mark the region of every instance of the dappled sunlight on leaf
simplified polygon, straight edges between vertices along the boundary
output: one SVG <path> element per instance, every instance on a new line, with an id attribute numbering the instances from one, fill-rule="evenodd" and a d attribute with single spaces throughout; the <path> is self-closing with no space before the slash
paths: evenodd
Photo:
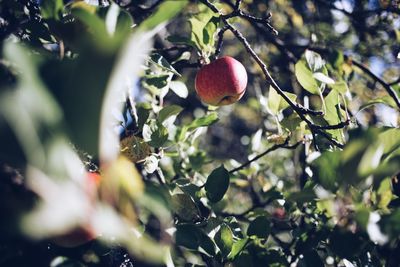
<path id="1" fill-rule="evenodd" d="M 111 204 L 118 205 L 118 203 L 135 199 L 140 197 L 143 193 L 144 189 L 144 185 L 140 175 L 133 164 L 126 158 L 121 156 L 109 165 L 103 167 L 102 172 L 103 178 L 100 187 L 100 192 L 103 199 Z"/>

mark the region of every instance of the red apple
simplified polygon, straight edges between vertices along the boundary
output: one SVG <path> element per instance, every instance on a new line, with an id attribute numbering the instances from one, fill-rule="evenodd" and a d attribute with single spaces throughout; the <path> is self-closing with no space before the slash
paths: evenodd
<path id="1" fill-rule="evenodd" d="M 286 213 L 285 209 L 281 207 L 277 207 L 273 212 L 273 217 L 279 220 L 281 220 L 285 219 L 286 215 Z"/>
<path id="2" fill-rule="evenodd" d="M 196 91 L 201 100 L 205 103 L 215 106 L 229 105 L 239 100 L 245 92 L 247 81 L 247 74 L 245 68 L 240 62 L 233 58 L 228 56 L 224 56 L 202 67 L 196 75 L 195 84 Z"/>

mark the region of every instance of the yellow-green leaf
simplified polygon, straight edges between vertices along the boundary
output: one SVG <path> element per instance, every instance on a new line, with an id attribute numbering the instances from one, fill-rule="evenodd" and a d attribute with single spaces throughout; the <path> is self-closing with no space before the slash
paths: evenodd
<path id="1" fill-rule="evenodd" d="M 303 88 L 313 94 L 319 94 L 319 87 L 317 82 L 313 75 L 312 71 L 307 67 L 307 62 L 306 64 L 305 60 L 301 59 L 296 63 L 295 68 L 295 74 L 298 81 Z"/>

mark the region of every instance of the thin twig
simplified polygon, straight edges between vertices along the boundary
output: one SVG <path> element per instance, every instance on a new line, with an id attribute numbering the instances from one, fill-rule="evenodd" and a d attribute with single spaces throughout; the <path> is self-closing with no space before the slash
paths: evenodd
<path id="1" fill-rule="evenodd" d="M 256 161 L 262 157 L 263 157 L 269 153 L 276 150 L 280 148 L 293 149 L 294 149 L 301 143 L 299 142 L 293 145 L 288 145 L 289 139 L 288 137 L 283 144 L 281 144 L 275 145 L 268 149 L 262 153 L 249 160 L 238 167 L 235 168 L 229 171 L 229 173 L 234 173 L 244 168 L 249 165 L 253 162 Z"/>
<path id="2" fill-rule="evenodd" d="M 252 202 L 252 206 L 245 210 L 245 211 L 239 213 L 235 213 L 225 212 L 223 211 L 216 214 L 220 215 L 225 216 L 223 217 L 233 216 L 238 219 L 244 221 L 250 221 L 247 217 L 248 214 L 258 208 L 262 208 L 269 205 L 270 204 L 276 199 L 272 198 L 269 198 L 265 201 L 261 201 L 258 194 L 257 194 L 252 186 L 250 186 L 250 190 L 249 194 L 251 195 Z"/>
<path id="3" fill-rule="evenodd" d="M 221 52 L 221 50 L 223 42 L 223 38 L 224 34 L 228 28 L 225 25 L 218 33 L 218 40 L 216 48 L 215 55 L 213 55 L 217 58 Z"/>
<path id="4" fill-rule="evenodd" d="M 270 19 L 272 15 L 271 13 L 267 13 L 267 16 L 263 18 L 253 16 L 253 15 L 247 13 L 240 9 L 240 4 L 237 3 L 242 1 L 238 1 L 233 7 L 233 3 L 231 6 L 234 10 L 230 14 L 226 14 L 226 15 L 221 14 L 221 18 L 223 19 L 227 19 L 235 17 L 241 17 L 246 19 L 252 22 L 263 25 L 263 26 L 267 27 L 267 29 L 275 35 L 278 35 L 278 31 L 270 24 Z"/>
<path id="5" fill-rule="evenodd" d="M 263 72 L 266 79 L 282 98 L 289 104 L 302 120 L 306 122 L 310 129 L 315 131 L 330 141 L 331 143 L 340 148 L 343 148 L 343 144 L 340 143 L 330 137 L 327 133 L 323 132 L 321 126 L 316 125 L 311 122 L 306 116 L 307 113 L 312 112 L 313 115 L 322 115 L 322 112 L 314 111 L 306 108 L 297 103 L 293 102 L 284 92 L 272 77 L 269 72 L 265 64 L 258 56 L 250 46 L 248 42 L 238 30 L 233 27 L 230 23 L 226 21 L 226 25 L 243 44 L 248 52 L 258 64 L 261 68 Z"/>
<path id="6" fill-rule="evenodd" d="M 240 7 L 242 0 L 236 0 L 235 7 L 234 6 L 235 10 L 239 10 L 240 8 Z"/>
<path id="7" fill-rule="evenodd" d="M 400 83 L 400 77 L 398 78 L 394 81 L 388 84 L 391 86 L 393 86 L 399 83 Z"/>
<path id="8" fill-rule="evenodd" d="M 270 24 L 270 21 L 271 13 L 268 13 L 266 18 L 258 18 L 249 14 L 245 13 L 242 11 L 240 11 L 239 14 L 240 17 L 245 18 L 250 21 L 261 24 L 267 27 L 267 29 L 273 33 L 274 35 L 278 35 L 278 31 Z"/>
<path id="9" fill-rule="evenodd" d="M 320 125 L 316 125 L 314 124 L 313 123 L 312 128 L 322 130 L 330 130 L 341 129 L 349 125 L 350 121 L 348 118 L 346 121 L 340 122 L 338 124 L 332 125 L 326 125 L 324 126 Z"/>
<path id="10" fill-rule="evenodd" d="M 400 77 L 395 81 L 391 83 L 386 82 L 375 74 L 366 66 L 360 62 L 356 61 L 357 60 L 352 59 L 352 63 L 359 68 L 365 73 L 369 76 L 375 81 L 381 84 L 388 93 L 390 97 L 394 100 L 396 104 L 399 108 L 400 110 L 400 101 L 399 97 L 392 86 L 399 82 L 400 82 Z M 287 47 L 289 47 L 305 49 L 308 49 L 316 52 L 323 53 L 328 53 L 329 49 L 328 48 L 318 47 L 314 47 L 307 45 L 303 46 L 295 45 L 291 45 Z"/>
<path id="11" fill-rule="evenodd" d="M 352 63 L 359 68 L 377 82 L 381 84 L 387 92 L 395 102 L 398 108 L 400 109 L 400 100 L 398 96 L 395 91 L 390 84 L 387 83 L 382 79 L 376 75 L 367 67 L 358 61 L 352 60 Z"/>

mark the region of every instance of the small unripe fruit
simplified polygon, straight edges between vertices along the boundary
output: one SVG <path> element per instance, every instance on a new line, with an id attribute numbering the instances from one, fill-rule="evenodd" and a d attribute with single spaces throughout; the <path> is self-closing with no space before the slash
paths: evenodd
<path id="1" fill-rule="evenodd" d="M 87 179 L 89 183 L 92 183 L 96 185 L 97 186 L 98 186 L 101 180 L 101 178 L 100 174 L 99 174 L 95 172 L 87 172 Z"/>
<path id="2" fill-rule="evenodd" d="M 239 100 L 245 92 L 247 84 L 247 74 L 245 68 L 240 62 L 233 58 L 228 56 L 224 56 L 202 67 L 196 75 L 195 84 L 196 91 L 199 97 L 204 103 L 215 106 L 229 105 Z"/>
<path id="3" fill-rule="evenodd" d="M 70 248 L 76 247 L 82 245 L 91 241 L 95 239 L 97 235 L 96 235 L 95 231 L 90 227 L 92 226 L 87 226 L 83 227 L 81 226 L 68 233 L 53 238 L 52 242 L 61 247 Z"/>
<path id="4" fill-rule="evenodd" d="M 150 147 L 142 138 L 131 135 L 122 139 L 120 142 L 120 148 L 121 154 L 128 158 L 130 160 L 134 163 L 144 159 L 151 154 L 151 150 Z"/>

